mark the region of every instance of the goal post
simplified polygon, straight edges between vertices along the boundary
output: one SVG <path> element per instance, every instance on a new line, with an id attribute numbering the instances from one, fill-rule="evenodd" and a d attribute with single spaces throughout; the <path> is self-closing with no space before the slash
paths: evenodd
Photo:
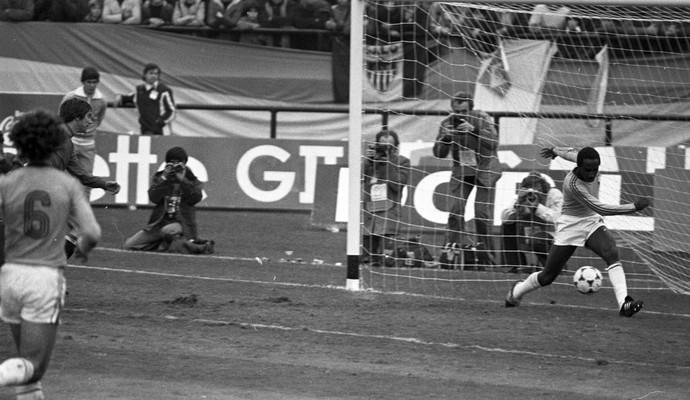
<path id="1" fill-rule="evenodd" d="M 602 201 L 628 203 L 643 195 L 654 199 L 652 209 L 635 216 L 606 218 L 606 223 L 616 235 L 632 288 L 690 293 L 690 250 L 684 247 L 690 240 L 690 209 L 683 203 L 690 169 L 689 122 L 676 117 L 690 112 L 690 85 L 686 83 L 690 65 L 690 6 L 686 1 L 662 0 L 500 1 L 448 2 L 351 0 L 347 253 L 347 290 L 371 289 L 457 297 L 492 298 L 518 277 L 540 264 L 531 253 L 517 270 L 505 261 L 508 250 L 503 248 L 502 213 L 515 203 L 517 185 L 531 173 L 538 173 L 557 189 L 572 164 L 559 159 L 551 161 L 539 156 L 541 146 L 597 147 L 602 157 Z M 497 159 L 503 171 L 492 193 L 491 248 L 497 258 L 492 265 L 469 268 L 443 268 L 438 259 L 446 251 L 448 206 L 453 200 L 448 188 L 451 160 L 434 157 L 431 150 L 443 118 L 450 113 L 450 99 L 459 90 L 472 94 L 476 107 L 492 115 L 511 114 L 493 121 L 499 136 Z M 382 234 L 383 257 L 391 263 L 386 267 L 361 262 L 363 226 L 374 212 L 363 205 L 367 178 L 362 167 L 366 149 L 382 126 L 379 119 L 365 118 L 365 109 L 388 114 L 386 127 L 400 135 L 399 153 L 410 161 L 406 186 L 398 203 L 397 234 Z M 469 259 L 476 256 L 475 190 L 468 197 L 463 230 L 465 250 L 455 252 Z M 576 266 L 589 265 L 605 268 L 594 254 L 578 250 L 566 269 L 572 273 Z M 411 262 L 405 259 L 411 243 L 428 250 L 433 259 Z M 548 6 L 539 12 L 547 15 L 541 29 L 529 21 L 537 3 Z M 552 291 L 568 284 L 567 271 Z M 527 242 L 531 239 L 525 233 L 516 240 Z"/>

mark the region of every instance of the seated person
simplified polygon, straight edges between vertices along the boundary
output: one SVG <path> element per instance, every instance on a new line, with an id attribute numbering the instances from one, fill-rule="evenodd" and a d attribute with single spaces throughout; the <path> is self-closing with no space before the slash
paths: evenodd
<path id="1" fill-rule="evenodd" d="M 89 4 L 89 13 L 84 17 L 84 22 L 88 22 L 95 23 L 101 22 L 102 12 L 102 6 L 103 2 L 98 0 L 90 0 L 88 4 Z"/>
<path id="2" fill-rule="evenodd" d="M 505 209 L 502 213 L 502 236 L 503 248 L 506 264 L 511 267 L 510 272 L 518 272 L 520 267 L 530 265 L 534 266 L 539 265 L 543 266 L 552 243 L 555 224 L 560 215 L 563 202 L 563 195 L 561 191 L 550 186 L 548 182 L 538 173 L 534 172 L 529 174 L 520 184 L 517 192 L 518 196 L 513 206 Z"/>
<path id="3" fill-rule="evenodd" d="M 165 250 L 173 238 L 180 236 L 192 242 L 197 239 L 196 205 L 202 198 L 202 191 L 203 185 L 186 165 L 188 158 L 186 151 L 180 147 L 174 147 L 167 151 L 165 158 L 166 165 L 164 170 L 156 172 L 153 176 L 151 185 L 148 191 L 150 201 L 155 204 L 148 225 L 126 240 L 125 248 L 131 250 L 141 250 L 148 251 Z"/>
<path id="4" fill-rule="evenodd" d="M 180 26 L 187 26 L 200 27 L 205 26 L 206 7 L 203 0 L 176 0 L 172 20 L 173 25 Z"/>
<path id="5" fill-rule="evenodd" d="M 140 25 L 142 20 L 141 11 L 141 0 L 104 0 L 102 15 L 101 19 L 103 23 L 108 23 L 128 25 Z"/>
<path id="6" fill-rule="evenodd" d="M 15 1 L 4 1 L 0 2 L 0 21 L 9 21 L 14 22 L 31 21 L 34 17 L 35 4 L 34 0 L 19 0 Z"/>
<path id="7" fill-rule="evenodd" d="M 142 7 L 142 24 L 153 27 L 157 27 L 171 24 L 173 19 L 173 6 L 168 3 L 164 0 L 146 0 Z"/>

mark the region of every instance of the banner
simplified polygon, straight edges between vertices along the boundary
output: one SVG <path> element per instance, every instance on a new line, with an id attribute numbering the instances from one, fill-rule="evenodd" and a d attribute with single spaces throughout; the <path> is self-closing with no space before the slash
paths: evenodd
<path id="1" fill-rule="evenodd" d="M 595 59 L 598 64 L 598 69 L 590 91 L 587 103 L 587 114 L 600 114 L 604 112 L 604 105 L 607 92 L 609 77 L 609 64 L 608 45 L 605 45 L 600 52 L 596 54 Z M 600 127 L 603 121 L 599 119 L 585 121 L 591 127 Z"/>
<path id="2" fill-rule="evenodd" d="M 551 60 L 557 49 L 556 45 L 549 41 L 523 40 L 506 40 L 499 48 L 496 53 L 484 60 L 480 68 L 474 94 L 475 108 L 488 111 L 538 112 L 541 107 L 542 91 Z M 505 118 L 500 120 L 499 144 L 532 144 L 537 125 L 537 119 L 515 118 Z"/>
<path id="3" fill-rule="evenodd" d="M 363 102 L 389 102 L 401 99 L 403 94 L 403 74 L 404 54 L 402 41 L 384 45 L 368 45 L 364 46 L 363 97 Z"/>

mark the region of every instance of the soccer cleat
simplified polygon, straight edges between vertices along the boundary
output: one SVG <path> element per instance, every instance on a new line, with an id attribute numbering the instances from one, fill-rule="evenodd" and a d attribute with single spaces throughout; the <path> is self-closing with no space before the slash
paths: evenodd
<path id="1" fill-rule="evenodd" d="M 517 284 L 521 282 L 522 281 L 517 281 L 513 283 L 513 285 L 507 295 L 505 301 L 505 307 L 516 307 L 520 304 L 520 300 L 515 298 L 513 294 L 514 289 Z"/>
<path id="2" fill-rule="evenodd" d="M 641 299 L 636 301 L 629 296 L 626 296 L 624 303 L 621 308 L 619 314 L 620 316 L 631 317 L 638 312 L 643 308 L 644 303 Z"/>

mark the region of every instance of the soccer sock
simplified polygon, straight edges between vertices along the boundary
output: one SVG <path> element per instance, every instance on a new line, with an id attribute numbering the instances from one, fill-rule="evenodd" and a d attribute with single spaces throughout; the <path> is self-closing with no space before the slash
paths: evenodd
<path id="1" fill-rule="evenodd" d="M 76 248 L 77 241 L 77 237 L 71 233 L 68 233 L 65 237 L 65 244 L 64 249 L 66 256 L 67 260 L 68 258 L 69 260 L 74 253 Z"/>
<path id="2" fill-rule="evenodd" d="M 42 386 L 40 381 L 28 385 L 16 386 L 15 388 L 16 400 L 44 400 L 45 398 L 42 390 Z"/>
<path id="3" fill-rule="evenodd" d="M 623 305 L 628 294 L 627 290 L 627 286 L 626 279 L 622 264 L 621 262 L 617 262 L 607 267 L 606 271 L 607 270 L 609 278 L 613 287 L 615 296 L 618 303 L 619 309 Z"/>
<path id="4" fill-rule="evenodd" d="M 526 294 L 541 287 L 541 285 L 538 280 L 538 276 L 539 272 L 535 272 L 530 274 L 526 279 L 516 284 L 513 290 L 513 296 L 518 300 L 522 298 Z"/>
<path id="5" fill-rule="evenodd" d="M 34 372 L 34 367 L 31 361 L 24 358 L 10 358 L 2 363 L 0 366 L 0 386 L 9 386 L 20 385 L 30 380 Z"/>

